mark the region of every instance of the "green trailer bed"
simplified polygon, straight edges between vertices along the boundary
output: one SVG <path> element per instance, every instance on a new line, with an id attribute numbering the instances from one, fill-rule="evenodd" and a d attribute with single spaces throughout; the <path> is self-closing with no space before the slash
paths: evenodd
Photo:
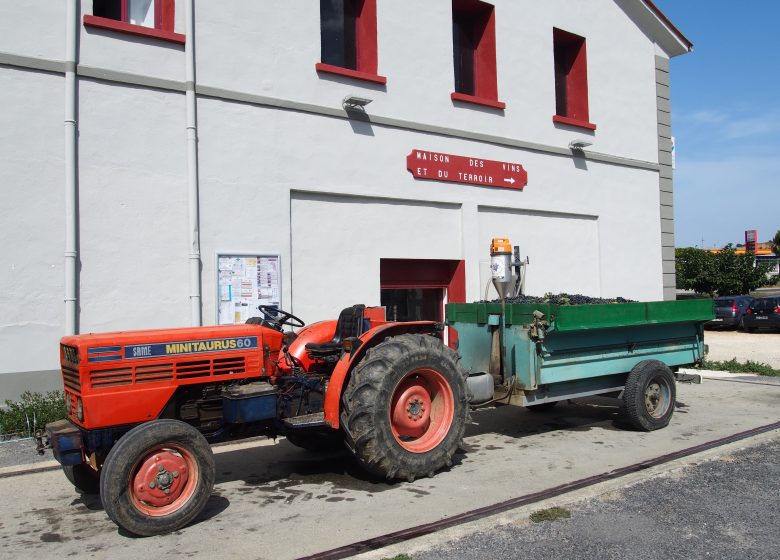
<path id="1" fill-rule="evenodd" d="M 545 304 L 508 304 L 492 303 L 448 304 L 447 309 L 447 324 L 458 332 L 457 345 L 464 365 L 472 374 L 489 373 L 506 387 L 510 386 L 517 404 L 528 405 L 621 390 L 629 373 L 642 361 L 657 360 L 674 369 L 700 363 L 705 354 L 703 325 L 715 316 L 712 300 L 654 302 L 564 306 Z"/>

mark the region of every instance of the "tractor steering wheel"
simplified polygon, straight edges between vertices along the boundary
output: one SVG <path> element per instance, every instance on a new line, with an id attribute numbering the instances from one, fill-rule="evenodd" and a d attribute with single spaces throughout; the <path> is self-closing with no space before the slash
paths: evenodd
<path id="1" fill-rule="evenodd" d="M 287 326 L 296 328 L 305 326 L 304 321 L 290 313 L 279 309 L 274 306 L 266 305 L 259 305 L 258 310 L 263 314 L 263 320 L 268 322 L 272 328 L 282 331 L 284 326 Z"/>

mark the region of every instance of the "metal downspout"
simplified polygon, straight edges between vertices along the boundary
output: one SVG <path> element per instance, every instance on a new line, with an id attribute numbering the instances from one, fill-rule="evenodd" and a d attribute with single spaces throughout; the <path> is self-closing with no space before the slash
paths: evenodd
<path id="1" fill-rule="evenodd" d="M 64 255 L 65 285 L 65 335 L 78 334 L 78 259 L 78 180 L 77 141 L 78 135 L 77 112 L 77 79 L 76 74 L 78 34 L 80 30 L 79 21 L 79 0 L 67 0 L 66 15 L 65 76 L 65 115 L 64 119 L 65 141 L 65 247 Z"/>
<path id="2" fill-rule="evenodd" d="M 187 171 L 189 218 L 189 249 L 191 326 L 202 326 L 201 293 L 201 256 L 199 240 L 199 199 L 197 117 L 195 86 L 196 79 L 195 75 L 194 10 L 194 0 L 185 0 L 185 31 L 186 35 L 185 46 L 186 68 L 186 127 L 187 149 Z"/>

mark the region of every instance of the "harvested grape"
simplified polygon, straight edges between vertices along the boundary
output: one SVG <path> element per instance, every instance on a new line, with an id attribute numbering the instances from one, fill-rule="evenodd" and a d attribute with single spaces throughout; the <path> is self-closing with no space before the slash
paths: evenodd
<path id="1" fill-rule="evenodd" d="M 511 304 L 538 304 L 567 305 L 583 305 L 602 304 L 625 303 L 632 303 L 637 301 L 627 299 L 622 297 L 608 298 L 601 298 L 575 294 L 562 293 L 558 294 L 547 293 L 543 296 L 538 296 L 524 295 L 505 299 L 506 303 Z M 484 301 L 480 303 L 501 303 L 501 299 L 496 299 L 489 302 Z"/>

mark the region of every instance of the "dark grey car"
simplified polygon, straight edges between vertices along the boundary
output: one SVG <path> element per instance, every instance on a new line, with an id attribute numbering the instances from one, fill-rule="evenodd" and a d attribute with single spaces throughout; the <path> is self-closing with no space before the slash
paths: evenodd
<path id="1" fill-rule="evenodd" d="M 754 332 L 758 329 L 780 329 L 780 297 L 768 297 L 756 299 L 751 303 L 742 320 L 742 328 L 749 332 Z"/>
<path id="2" fill-rule="evenodd" d="M 707 328 L 720 327 L 729 327 L 733 328 L 737 327 L 742 328 L 741 322 L 750 304 L 754 299 L 750 296 L 723 296 L 714 299 L 715 309 L 715 319 L 705 324 Z"/>

